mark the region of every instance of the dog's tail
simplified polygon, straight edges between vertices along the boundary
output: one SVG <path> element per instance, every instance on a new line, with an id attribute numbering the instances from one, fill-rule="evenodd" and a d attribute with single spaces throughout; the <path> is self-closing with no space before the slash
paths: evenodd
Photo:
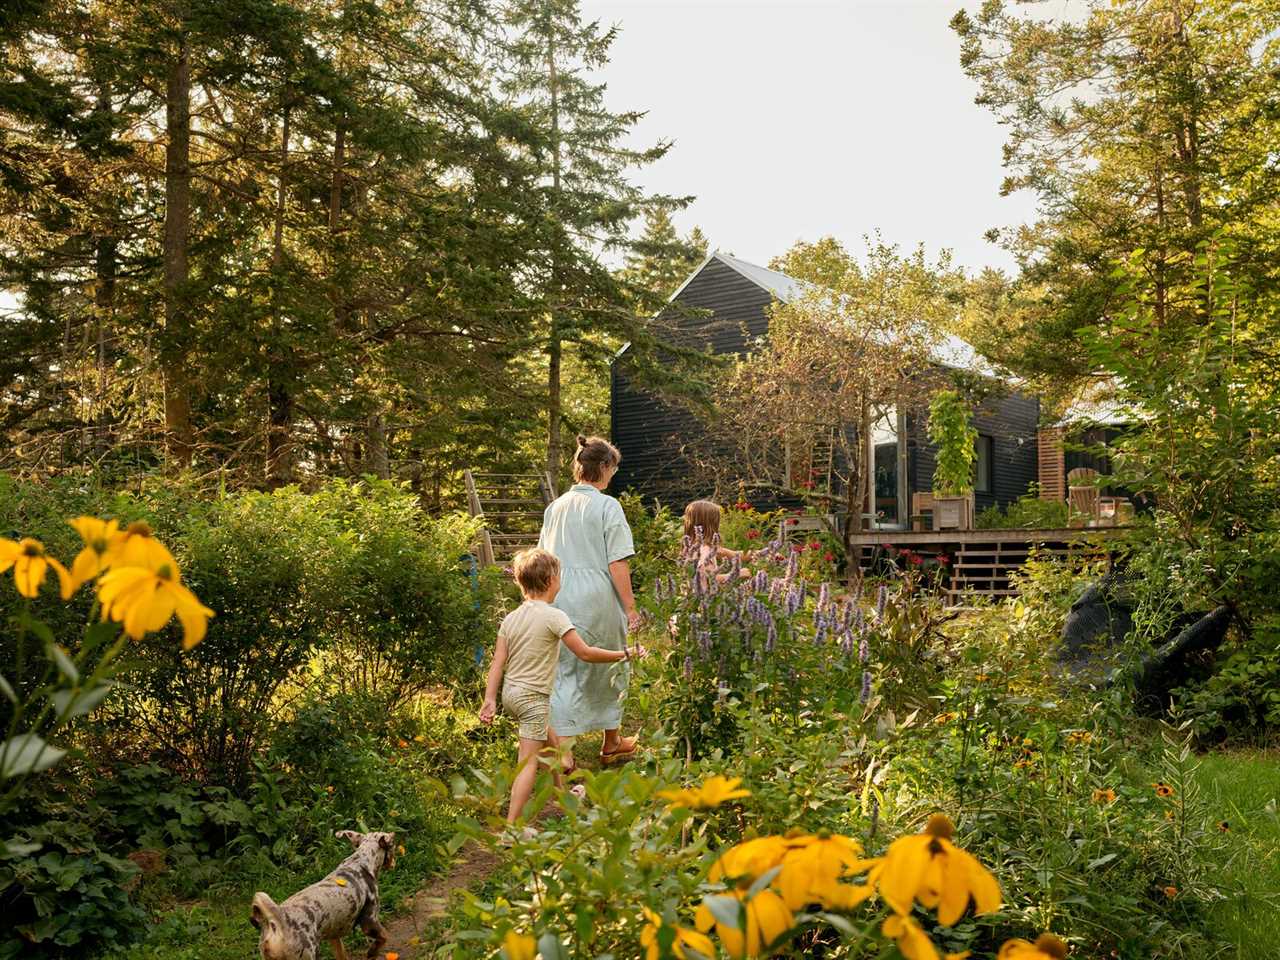
<path id="1" fill-rule="evenodd" d="M 250 920 L 252 924 L 261 930 L 265 924 L 274 925 L 278 917 L 278 907 L 266 892 L 259 891 L 253 895 Z"/>

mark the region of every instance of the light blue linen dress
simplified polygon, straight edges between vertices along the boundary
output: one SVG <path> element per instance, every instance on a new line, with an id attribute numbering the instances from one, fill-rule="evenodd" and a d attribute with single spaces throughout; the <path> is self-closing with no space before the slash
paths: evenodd
<path id="1" fill-rule="evenodd" d="M 608 571 L 608 564 L 634 556 L 633 537 L 620 503 L 589 484 L 575 484 L 546 508 L 538 546 L 556 556 L 561 564 L 561 587 L 554 606 L 565 612 L 586 644 L 616 651 L 624 648 L 628 621 Z M 592 664 L 582 661 L 562 644 L 551 699 L 550 726 L 561 736 L 569 737 L 620 727 L 622 698 L 630 673 L 629 662 Z"/>

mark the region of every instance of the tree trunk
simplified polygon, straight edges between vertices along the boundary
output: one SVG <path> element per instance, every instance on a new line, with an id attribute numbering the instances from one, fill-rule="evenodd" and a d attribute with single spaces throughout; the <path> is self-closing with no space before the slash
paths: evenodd
<path id="1" fill-rule="evenodd" d="M 179 466 L 190 466 L 194 440 L 191 420 L 191 386 L 188 368 L 191 325 L 186 287 L 189 278 L 188 245 L 190 226 L 191 180 L 190 157 L 190 44 L 184 32 L 168 69 L 166 87 L 165 209 L 163 239 L 163 287 L 165 339 L 161 352 L 161 362 L 164 384 L 164 408 L 167 450 L 172 460 Z"/>
<path id="2" fill-rule="evenodd" d="M 282 116 L 282 128 L 272 254 L 272 341 L 268 354 L 268 392 L 269 415 L 267 446 L 267 484 L 273 488 L 286 485 L 292 481 L 294 469 L 292 435 L 294 412 L 294 401 L 291 383 L 290 359 L 281 317 L 280 288 L 283 283 L 283 237 L 287 195 L 287 174 L 290 133 L 290 106 L 287 93 Z"/>
<path id="3" fill-rule="evenodd" d="M 390 475 L 385 418 L 382 413 L 374 413 L 368 419 L 366 427 L 366 462 L 367 472 L 381 479 L 388 479 Z"/>
<path id="4" fill-rule="evenodd" d="M 557 313 L 563 299 L 563 290 L 559 269 L 553 256 L 551 289 L 556 299 L 552 306 L 548 347 L 548 391 L 547 395 L 548 429 L 546 472 L 552 486 L 551 495 L 557 495 L 562 466 L 561 421 L 562 416 L 561 383 L 562 344 Z M 553 194 L 553 211 L 558 212 L 560 206 L 561 184 L 561 149 L 559 123 L 558 81 L 554 40 L 548 38 L 547 60 L 551 115 Z"/>
<path id="5" fill-rule="evenodd" d="M 562 345 L 556 329 L 556 323 L 553 316 L 552 323 L 552 332 L 548 348 L 548 437 L 546 471 L 553 486 L 552 494 L 558 494 L 558 484 L 562 466 L 561 409 L 561 375 Z"/>
<path id="6" fill-rule="evenodd" d="M 108 440 L 109 414 L 107 405 L 108 373 L 107 351 L 113 328 L 114 298 L 117 270 L 118 240 L 110 237 L 102 237 L 97 240 L 95 254 L 95 283 L 96 355 L 97 379 L 94 418 L 94 434 L 91 446 L 94 458 L 99 458 L 107 454 L 112 445 Z"/>

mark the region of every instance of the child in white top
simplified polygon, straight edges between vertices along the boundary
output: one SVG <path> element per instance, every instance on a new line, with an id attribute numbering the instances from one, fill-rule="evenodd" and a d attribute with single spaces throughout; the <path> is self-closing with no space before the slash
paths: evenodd
<path id="1" fill-rule="evenodd" d="M 491 723 L 496 715 L 499 684 L 504 711 L 519 724 L 518 773 L 512 785 L 507 821 L 512 824 L 519 818 L 532 792 L 540 754 L 545 759 L 548 748 L 557 746 L 555 732 L 549 727 L 550 699 L 561 643 L 583 661 L 598 663 L 616 662 L 631 657 L 627 650 L 617 651 L 586 645 L 564 612 L 552 606 L 560 587 L 560 563 L 551 553 L 535 548 L 517 553 L 512 565 L 525 602 L 505 617 L 498 631 L 496 646 L 487 681 L 485 697 L 479 716 L 482 723 Z M 560 764 L 550 763 L 557 786 L 561 786 Z M 636 655 L 643 655 L 643 648 L 636 648 Z"/>

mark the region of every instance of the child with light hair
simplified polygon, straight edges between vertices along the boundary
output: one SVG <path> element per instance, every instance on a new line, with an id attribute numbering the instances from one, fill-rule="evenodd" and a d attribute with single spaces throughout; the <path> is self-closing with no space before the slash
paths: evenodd
<path id="1" fill-rule="evenodd" d="M 566 614 L 552 605 L 560 589 L 560 562 L 551 553 L 535 547 L 515 554 L 512 571 L 524 597 L 521 605 L 505 617 L 499 629 L 479 720 L 490 724 L 496 716 L 499 688 L 504 712 L 518 723 L 518 773 L 512 785 L 507 821 L 513 824 L 520 818 L 533 790 L 540 756 L 546 763 L 559 742 L 549 724 L 550 700 L 561 644 L 586 663 L 608 663 L 631 659 L 629 650 L 610 650 L 585 644 Z M 550 763 L 557 786 L 562 786 L 559 763 Z M 643 655 L 643 648 L 636 648 L 635 655 Z"/>

